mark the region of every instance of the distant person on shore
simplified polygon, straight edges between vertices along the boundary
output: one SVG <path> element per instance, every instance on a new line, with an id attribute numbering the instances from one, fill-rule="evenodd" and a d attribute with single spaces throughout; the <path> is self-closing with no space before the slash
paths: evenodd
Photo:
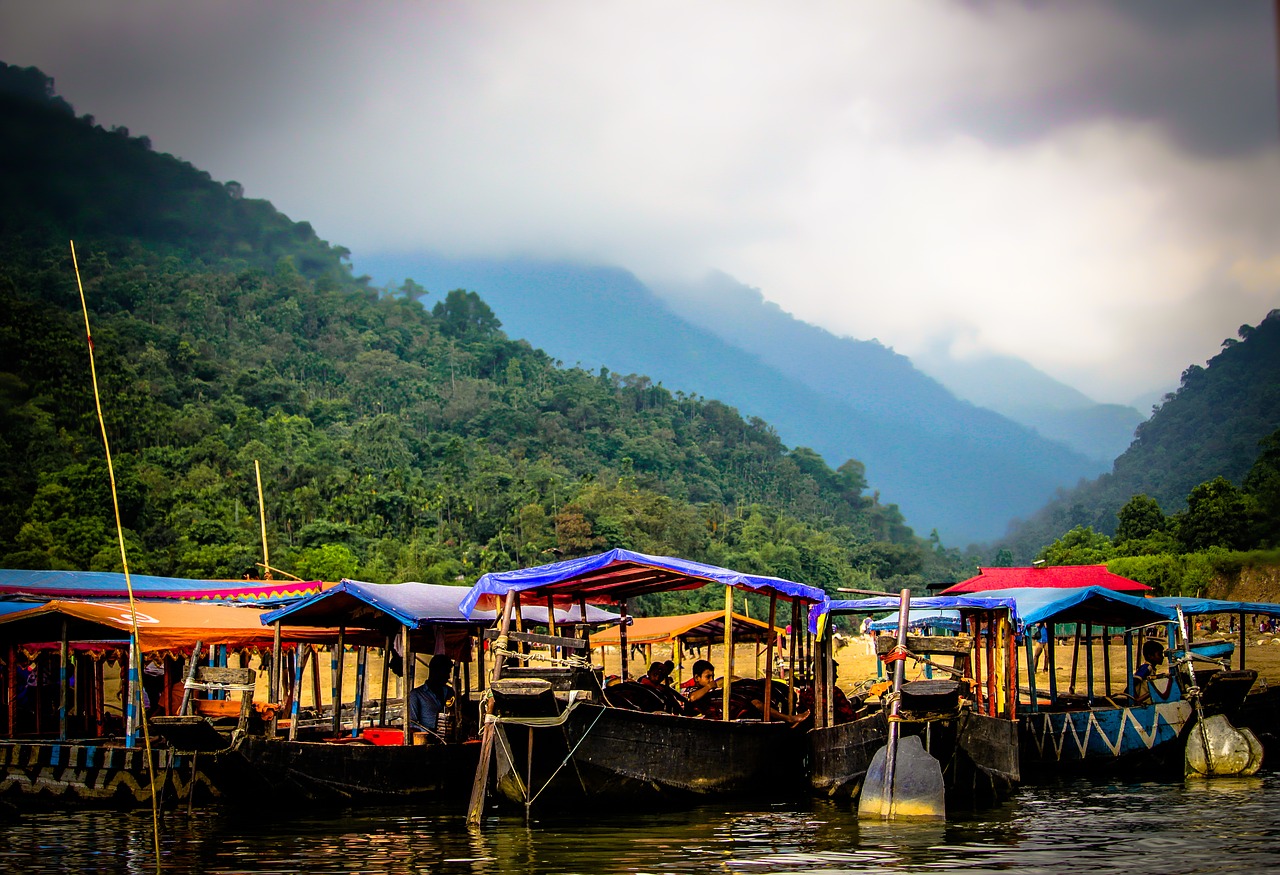
<path id="1" fill-rule="evenodd" d="M 1047 623 L 1042 623 L 1037 625 L 1036 638 L 1036 643 L 1033 655 L 1033 665 L 1032 669 L 1033 673 L 1038 673 L 1041 660 L 1044 657 L 1046 671 L 1049 667 L 1048 652 L 1048 648 L 1050 644 L 1051 638 L 1049 627 Z"/>

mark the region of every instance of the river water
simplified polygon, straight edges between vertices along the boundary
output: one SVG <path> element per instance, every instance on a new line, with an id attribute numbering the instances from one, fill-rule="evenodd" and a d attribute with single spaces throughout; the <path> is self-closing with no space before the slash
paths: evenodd
<path id="1" fill-rule="evenodd" d="M 335 814 L 290 816 L 264 801 L 261 812 L 167 812 L 162 815 L 163 872 L 218 875 L 308 872 L 341 875 L 429 873 L 718 873 L 863 873 L 891 871 L 1097 873 L 1262 873 L 1280 868 L 1280 772 L 1267 772 L 1257 777 L 1206 782 L 1125 784 L 1082 780 L 1022 788 L 1001 808 L 936 824 L 859 822 L 851 808 L 822 801 L 773 807 L 733 808 L 721 805 L 671 811 L 588 812 L 526 822 L 518 815 L 490 816 L 480 832 L 468 832 L 458 808 L 369 809 Z M 149 813 L 75 812 L 26 814 L 0 831 L 0 873 L 154 873 L 153 824 Z"/>

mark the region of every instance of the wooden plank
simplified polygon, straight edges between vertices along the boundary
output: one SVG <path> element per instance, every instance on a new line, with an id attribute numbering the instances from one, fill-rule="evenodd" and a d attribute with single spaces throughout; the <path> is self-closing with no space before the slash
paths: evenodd
<path id="1" fill-rule="evenodd" d="M 242 685 L 254 683 L 256 678 L 255 670 L 247 668 L 240 668 L 200 666 L 197 672 L 197 680 L 201 683 L 208 683 Z"/>
<path id="2" fill-rule="evenodd" d="M 507 632 L 508 639 L 512 642 L 534 644 L 556 647 L 562 647 L 577 650 L 584 650 L 589 643 L 581 639 L 532 633 L 516 632 Z M 485 639 L 493 640 L 499 637 L 499 631 L 495 629 L 489 629 L 484 632 Z"/>

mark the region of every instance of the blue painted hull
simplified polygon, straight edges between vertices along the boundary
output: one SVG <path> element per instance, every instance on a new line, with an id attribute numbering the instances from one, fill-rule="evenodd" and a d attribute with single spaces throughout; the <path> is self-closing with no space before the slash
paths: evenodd
<path id="1" fill-rule="evenodd" d="M 1028 713 L 1021 716 L 1021 754 L 1024 780 L 1072 769 L 1097 767 L 1109 769 L 1182 767 L 1184 729 L 1193 719 L 1193 708 L 1188 701 L 1176 701 L 1138 707 Z"/>

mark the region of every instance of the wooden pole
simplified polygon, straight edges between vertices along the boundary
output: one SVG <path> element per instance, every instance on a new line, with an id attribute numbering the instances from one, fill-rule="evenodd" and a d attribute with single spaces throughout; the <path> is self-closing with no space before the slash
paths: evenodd
<path id="1" fill-rule="evenodd" d="M 1077 684 L 1079 660 L 1081 637 L 1080 623 L 1075 623 L 1075 630 L 1069 691 L 1070 694 L 1075 694 Z"/>
<path id="2" fill-rule="evenodd" d="M 1111 666 L 1110 653 L 1110 637 L 1108 627 L 1104 626 L 1102 630 L 1102 640 L 1103 668 L 1105 681 L 1104 684 L 1105 695 L 1110 698 L 1112 694 L 1112 686 L 1110 664 Z"/>
<path id="3" fill-rule="evenodd" d="M 1056 643 L 1055 628 L 1053 624 L 1049 624 L 1050 639 L 1046 653 L 1049 670 L 1049 681 L 1048 688 L 1050 701 L 1053 702 L 1057 696 L 1056 671 Z"/>
<path id="4" fill-rule="evenodd" d="M 367 646 L 359 645 L 357 649 L 357 671 L 353 720 L 352 737 L 359 737 L 362 723 L 365 694 L 365 687 L 367 656 Z"/>
<path id="5" fill-rule="evenodd" d="M 282 659 L 283 655 L 282 646 L 282 623 L 278 620 L 273 625 L 273 639 L 272 662 L 269 682 L 270 686 L 269 700 L 272 704 L 272 716 L 269 729 L 269 734 L 273 739 L 276 735 L 278 727 L 280 704 L 283 700 L 282 695 Z"/>
<path id="6" fill-rule="evenodd" d="M 197 641 L 194 646 L 188 662 L 183 694 L 179 710 L 179 715 L 186 716 L 192 697 L 192 691 L 188 684 L 194 682 L 197 675 L 197 669 L 202 651 L 202 641 Z"/>
<path id="7" fill-rule="evenodd" d="M 1243 671 L 1246 667 L 1246 660 L 1245 653 L 1247 644 L 1246 629 L 1246 614 L 1241 612 L 1239 626 L 1239 640 L 1238 644 L 1239 658 L 1239 669 Z"/>
<path id="8" fill-rule="evenodd" d="M 767 706 L 771 703 L 774 646 L 777 599 L 777 590 L 771 590 L 769 607 L 764 692 L 765 701 Z M 771 707 L 766 707 L 763 719 L 766 723 L 770 721 Z"/>
<path id="9" fill-rule="evenodd" d="M 415 670 L 415 656 L 410 650 L 410 630 L 408 624 L 402 626 L 401 635 L 402 646 L 404 691 L 402 719 L 403 733 L 403 744 L 412 745 L 412 725 L 410 717 L 410 698 L 414 686 Z"/>
<path id="10" fill-rule="evenodd" d="M 343 698 L 343 677 L 345 650 L 345 625 L 339 625 L 337 641 L 331 656 L 331 678 L 333 709 L 332 734 L 336 739 L 341 733 L 341 714 Z"/>
<path id="11" fill-rule="evenodd" d="M 795 712 L 794 708 L 796 699 L 795 692 L 797 644 L 796 631 L 799 624 L 799 601 L 793 600 L 791 604 L 791 618 L 789 639 L 788 643 L 789 651 L 788 680 L 788 696 L 787 715 L 792 716 Z"/>
<path id="12" fill-rule="evenodd" d="M 627 600 L 623 599 L 620 603 L 619 635 L 621 680 L 624 682 L 628 680 L 628 663 L 629 649 L 627 639 L 628 619 L 627 608 L 628 610 Z"/>
<path id="13" fill-rule="evenodd" d="M 290 741 L 296 740 L 298 729 L 298 723 L 300 715 L 300 707 L 302 680 L 306 661 L 311 655 L 311 648 L 299 642 L 296 647 L 293 691 L 290 712 L 290 723 L 288 737 Z"/>
<path id="14" fill-rule="evenodd" d="M 1093 702 L 1095 690 L 1094 659 L 1093 644 L 1094 644 L 1092 623 L 1085 625 L 1085 647 L 1087 659 L 1085 668 L 1086 672 L 1087 698 L 1090 704 Z"/>
<path id="15" fill-rule="evenodd" d="M 390 658 L 393 652 L 392 645 L 392 635 L 387 634 L 382 652 L 381 691 L 379 709 L 378 725 L 385 727 L 386 723 L 387 701 L 388 695 Z"/>
<path id="16" fill-rule="evenodd" d="M 733 630 L 733 586 L 725 585 L 725 610 L 724 629 L 725 667 L 723 694 L 722 719 L 726 722 L 730 720 L 730 701 L 734 663 Z M 767 714 L 769 703 L 765 702 Z"/>
<path id="17" fill-rule="evenodd" d="M 59 740 L 67 740 L 67 705 L 69 654 L 68 627 L 65 615 L 61 622 L 61 632 L 59 654 Z"/>
<path id="18" fill-rule="evenodd" d="M 493 709 L 493 701 L 490 697 L 487 701 L 482 730 L 480 755 L 468 808 L 467 822 L 469 827 L 478 827 L 481 821 L 496 729 L 496 725 L 488 719 Z M 510 590 L 506 595 L 500 624 L 498 637 L 495 641 L 491 688 L 493 682 L 500 680 L 504 661 L 500 650 L 507 648 L 513 610 L 516 604 L 516 593 Z"/>
<path id="19" fill-rule="evenodd" d="M 11 642 L 8 647 L 7 670 L 6 674 L 7 688 L 7 711 L 8 737 L 17 738 L 16 716 L 17 682 L 17 649 L 15 644 Z"/>
<path id="20" fill-rule="evenodd" d="M 126 748 L 133 748 L 136 744 L 135 736 L 137 729 L 137 722 L 136 707 L 138 679 L 137 666 L 137 636 L 131 636 L 129 642 L 126 692 L 125 698 Z"/>

